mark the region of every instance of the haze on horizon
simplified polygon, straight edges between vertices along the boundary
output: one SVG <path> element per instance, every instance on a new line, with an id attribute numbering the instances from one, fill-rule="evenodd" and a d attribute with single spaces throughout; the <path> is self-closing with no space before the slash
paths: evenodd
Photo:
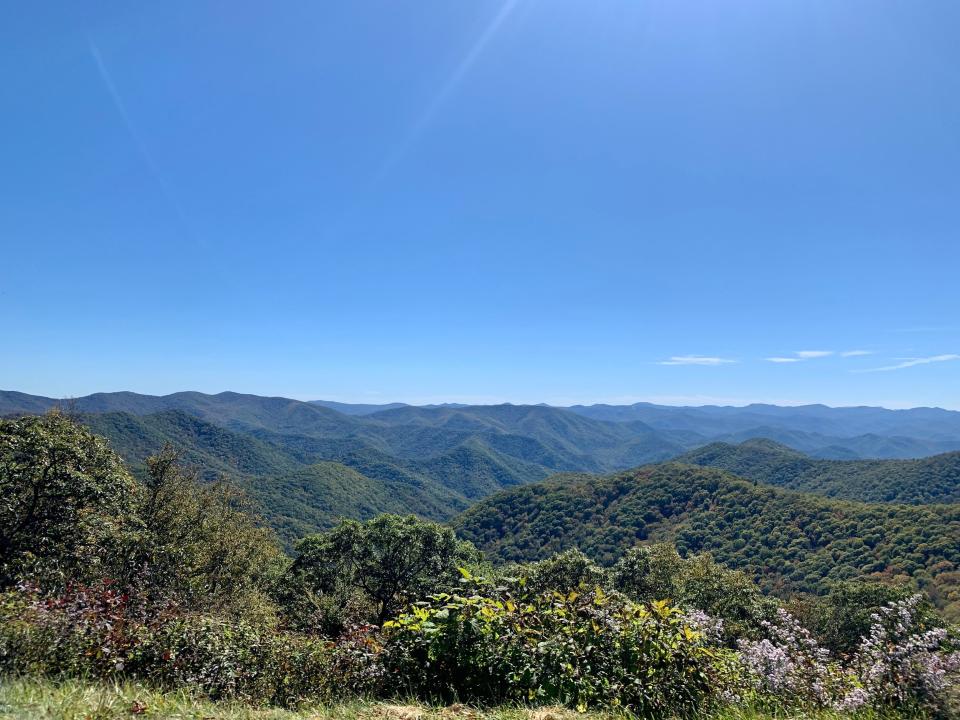
<path id="1" fill-rule="evenodd" d="M 612 0 L 601 5 L 537 0 L 406 1 L 232 6 L 177 1 L 150 6 L 105 1 L 81 5 L 60 1 L 5 11 L 0 26 L 4 173 L 0 173 L 0 387 L 56 398 L 127 389 L 156 395 L 191 389 L 367 403 L 406 402 L 744 404 L 748 403 L 960 407 L 960 294 L 957 290 L 960 165 L 960 48 L 955 41 L 960 5 L 944 0 L 925 3 L 750 0 L 738 4 Z"/>

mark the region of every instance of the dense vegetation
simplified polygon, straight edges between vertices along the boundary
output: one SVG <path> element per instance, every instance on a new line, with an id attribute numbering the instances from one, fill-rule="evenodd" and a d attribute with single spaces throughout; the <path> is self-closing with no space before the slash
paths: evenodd
<path id="1" fill-rule="evenodd" d="M 960 440 L 959 414 L 933 410 L 889 411 L 874 409 L 784 408 L 668 408 L 646 405 L 560 409 L 542 406 L 354 406 L 227 393 L 212 395 L 188 392 L 159 397 L 125 393 L 98 394 L 65 402 L 13 392 L 0 392 L 0 415 L 37 412 L 58 405 L 111 444 L 139 480 L 146 476 L 146 458 L 170 444 L 178 449 L 182 463 L 196 467 L 205 481 L 227 478 L 245 490 L 253 504 L 278 534 L 286 551 L 303 535 L 332 527 L 342 517 L 365 519 L 383 512 L 412 512 L 435 521 L 448 521 L 472 503 L 502 489 L 539 481 L 559 472 L 602 473 L 665 460 L 717 437 L 726 438 L 750 432 L 776 437 L 826 455 L 907 455 Z M 816 460 L 786 463 L 776 456 L 746 462 L 729 459 L 725 464 L 763 481 L 850 499 L 924 501 L 945 501 L 956 497 L 955 454 L 915 463 L 856 465 L 857 479 L 847 476 L 853 466 L 818 465 Z M 723 463 L 726 454 L 710 449 L 685 456 L 694 463 Z M 923 439 L 902 437 L 901 432 L 918 433 Z"/>
<path id="2" fill-rule="evenodd" d="M 644 717 L 687 717 L 730 711 L 848 713 L 866 710 L 949 715 L 960 662 L 957 636 L 923 598 L 906 588 L 866 583 L 839 583 L 822 597 L 793 597 L 791 614 L 747 577 L 681 545 L 632 546 L 602 566 L 575 550 L 527 564 L 494 566 L 449 527 L 407 516 L 383 514 L 364 522 L 349 520 L 298 542 L 290 559 L 235 485 L 203 481 L 167 447 L 146 460 L 142 477 L 134 478 L 105 443 L 72 419 L 56 414 L 0 421 L 0 507 L 4 513 L 0 549 L 0 675 L 140 683 L 160 691 L 184 689 L 210 698 L 290 707 L 339 699 L 414 697 L 426 702 L 549 705 L 616 710 Z M 668 471 L 724 474 L 674 465 Z M 894 519 L 899 506 L 886 506 Z"/>
<path id="3" fill-rule="evenodd" d="M 449 452 L 419 460 L 393 456 L 355 437 L 329 439 L 298 435 L 284 435 L 263 430 L 248 432 L 227 429 L 176 409 L 148 415 L 124 413 L 80 414 L 75 418 L 103 437 L 126 459 L 135 475 L 145 476 L 145 459 L 169 444 L 178 449 L 183 463 L 196 466 L 207 481 L 226 476 L 245 489 L 288 548 L 301 536 L 333 526 L 340 517 L 368 518 L 382 512 L 408 512 L 414 509 L 422 516 L 441 520 L 467 507 L 471 498 L 482 496 L 508 485 L 545 478 L 548 470 L 511 460 L 469 440 Z"/>
<path id="4" fill-rule="evenodd" d="M 902 506 L 845 502 L 758 485 L 717 470 L 677 464 L 663 464 L 611 476 L 570 481 L 562 478 L 502 492 L 473 506 L 454 522 L 458 533 L 489 554 L 504 561 L 533 561 L 570 548 L 579 548 L 602 563 L 611 564 L 625 550 L 644 540 L 672 541 L 683 554 L 709 552 L 720 562 L 745 571 L 764 589 L 782 596 L 797 592 L 823 592 L 831 581 L 873 576 L 918 583 L 953 618 L 960 614 L 960 505 Z"/>
<path id="5" fill-rule="evenodd" d="M 919 503 L 960 503 L 960 451 L 914 460 L 829 460 L 812 458 L 770 440 L 754 439 L 739 444 L 714 443 L 689 452 L 677 458 L 678 462 L 722 469 L 741 477 L 759 482 L 832 497 L 871 502 Z"/>

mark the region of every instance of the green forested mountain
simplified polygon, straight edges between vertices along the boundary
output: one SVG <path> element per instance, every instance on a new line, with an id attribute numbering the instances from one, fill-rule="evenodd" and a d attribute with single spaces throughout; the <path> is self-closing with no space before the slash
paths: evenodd
<path id="1" fill-rule="evenodd" d="M 168 443 L 181 453 L 183 461 L 198 468 L 207 479 L 213 479 L 220 475 L 240 476 L 255 475 L 275 475 L 291 471 L 301 465 L 297 459 L 281 449 L 245 433 L 229 430 L 181 411 L 169 410 L 147 415 L 135 415 L 128 412 L 90 413 L 79 414 L 77 418 L 95 433 L 108 439 L 112 447 L 136 470 L 146 457 L 156 453 Z"/>
<path id="2" fill-rule="evenodd" d="M 177 410 L 139 416 L 126 413 L 80 414 L 75 417 L 107 440 L 139 476 L 144 472 L 143 461 L 169 444 L 179 451 L 184 462 L 195 467 L 207 481 L 225 477 L 245 487 L 265 517 L 287 544 L 312 532 L 332 526 L 341 517 L 366 518 L 382 512 L 414 513 L 430 519 L 446 519 L 467 507 L 470 501 L 510 485 L 539 480 L 551 473 L 545 468 L 502 455 L 471 437 L 446 452 L 419 460 L 397 457 L 381 451 L 360 437 L 324 439 L 264 432 L 257 434 L 232 431 Z"/>
<path id="3" fill-rule="evenodd" d="M 646 541 L 671 541 L 684 553 L 711 552 L 718 561 L 750 573 L 764 589 L 781 594 L 822 591 L 833 581 L 872 575 L 913 580 L 925 588 L 939 605 L 957 618 L 960 608 L 960 505 L 913 506 L 855 503 L 759 485 L 716 469 L 669 463 L 604 477 L 554 479 L 501 492 L 471 507 L 453 522 L 459 534 L 502 561 L 542 560 L 555 552 L 576 547 L 603 563 L 610 563 L 625 549 Z"/>
<path id="4" fill-rule="evenodd" d="M 960 451 L 920 459 L 902 460 L 828 460 L 811 458 L 787 447 L 766 439 L 754 439 L 738 444 L 714 443 L 677 457 L 678 462 L 722 469 L 751 480 L 832 497 L 871 502 L 924 503 L 950 503 L 960 501 Z"/>
<path id="5" fill-rule="evenodd" d="M 83 414 L 76 417 L 94 432 L 108 439 L 112 447 L 127 460 L 135 474 L 143 475 L 143 460 L 169 444 L 179 452 L 184 462 L 196 468 L 207 481 L 226 478 L 245 488 L 256 505 L 287 546 L 306 535 L 332 526 L 341 518 L 367 518 L 382 512 L 410 512 L 414 507 L 423 517 L 444 518 L 468 504 L 457 492 L 447 490 L 429 477 L 384 472 L 375 480 L 343 464 L 306 457 L 248 434 L 228 430 L 180 411 L 165 411 L 151 415 L 137 416 L 126 413 Z"/>
<path id="6" fill-rule="evenodd" d="M 0 416 L 37 413 L 59 406 L 76 413 L 124 412 L 141 416 L 175 409 L 232 430 L 327 438 L 358 437 L 387 454 L 418 459 L 447 452 L 469 437 L 484 435 L 489 446 L 505 454 L 555 470 L 610 471 L 667 459 L 688 450 L 718 441 L 736 443 L 756 437 L 769 438 L 815 457 L 840 459 L 921 457 L 960 449 L 960 413 L 933 408 L 890 410 L 879 408 L 831 408 L 820 405 L 797 407 L 751 405 L 744 407 L 672 407 L 640 403 L 628 406 L 592 405 L 566 408 L 514 405 L 470 406 L 454 404 L 416 407 L 401 404 L 357 405 L 324 401 L 303 402 L 290 399 L 227 392 L 211 395 L 190 391 L 155 397 L 128 392 L 104 393 L 64 400 L 0 390 Z M 504 444 L 517 445 L 505 451 Z"/>
<path id="7" fill-rule="evenodd" d="M 452 509 L 465 507 L 467 503 L 458 495 L 426 480 L 409 482 L 407 478 L 393 479 L 373 479 L 341 463 L 323 461 L 301 467 L 282 475 L 251 478 L 244 483 L 248 491 L 256 500 L 263 514 L 288 549 L 304 537 L 333 526 L 341 519 L 368 519 L 382 513 L 408 514 L 414 507 L 422 517 L 437 519 L 448 516 Z"/>
<path id="8" fill-rule="evenodd" d="M 0 415 L 42 412 L 55 406 L 69 412 L 85 414 L 121 412 L 137 415 L 145 415 L 172 410 L 178 410 L 212 423 L 233 429 L 244 430 L 263 428 L 279 431 L 343 434 L 350 431 L 356 423 L 351 417 L 322 406 L 279 397 L 267 397 L 231 392 L 225 392 L 213 395 L 196 392 L 181 392 L 163 396 L 152 396 L 128 392 L 98 393 L 79 398 L 55 399 L 3 391 L 0 395 Z"/>
<path id="9" fill-rule="evenodd" d="M 541 480 L 558 472 L 611 472 L 671 458 L 707 443 L 700 430 L 745 432 L 750 423 L 790 418 L 797 428 L 769 427 L 769 435 L 786 434 L 802 444 L 814 436 L 808 431 L 819 423 L 831 433 L 839 429 L 831 408 L 793 409 L 758 407 L 738 409 L 640 408 L 641 413 L 618 410 L 608 420 L 585 416 L 587 412 L 542 406 L 401 406 L 379 410 L 365 406 L 348 415 L 320 404 L 234 393 L 211 395 L 188 392 L 159 397 L 124 392 L 99 394 L 64 402 L 15 392 L 0 392 L 0 414 L 36 413 L 60 405 L 107 438 L 137 472 L 145 457 L 169 443 L 181 451 L 185 461 L 199 468 L 207 480 L 225 475 L 247 486 L 277 529 L 326 527 L 336 516 L 365 517 L 366 508 L 415 512 L 430 519 L 447 520 L 468 505 L 502 489 Z M 714 445 L 686 457 L 690 462 L 723 466 L 757 480 L 839 497 L 920 502 L 956 500 L 955 454 L 913 462 L 844 464 L 815 460 L 772 444 L 733 449 Z M 902 429 L 905 416 L 914 427 L 941 428 L 929 442 L 947 442 L 954 413 L 921 410 L 906 416 L 884 411 L 875 419 L 868 409 L 852 413 L 855 429 L 872 428 L 882 421 L 891 432 Z M 302 484 L 302 500 L 286 499 L 280 488 Z M 833 452 L 856 454 L 849 436 Z M 840 441 L 827 435 L 815 435 L 818 443 Z M 882 443 L 898 443 L 894 436 L 882 436 Z M 357 487 L 357 498 L 342 488 Z"/>
<path id="10" fill-rule="evenodd" d="M 368 420 L 393 426 L 422 427 L 485 434 L 532 438 L 549 451 L 554 453 L 570 466 L 563 469 L 601 470 L 666 459 L 672 449 L 685 447 L 668 433 L 658 433 L 642 422 L 621 423 L 593 420 L 552 407 L 502 404 L 486 406 L 422 408 L 409 406 L 380 412 L 368 416 Z"/>

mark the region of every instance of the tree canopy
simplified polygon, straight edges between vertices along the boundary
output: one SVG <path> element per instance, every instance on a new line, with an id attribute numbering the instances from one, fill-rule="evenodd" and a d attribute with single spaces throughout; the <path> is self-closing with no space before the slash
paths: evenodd
<path id="1" fill-rule="evenodd" d="M 139 489 L 119 457 L 102 440 L 57 411 L 43 415 L 0 421 L 0 588 L 27 574 L 43 583 L 62 584 L 72 578 L 92 577 L 111 570 L 107 566 L 116 556 L 116 546 L 122 542 L 122 535 L 137 528 L 132 514 Z"/>

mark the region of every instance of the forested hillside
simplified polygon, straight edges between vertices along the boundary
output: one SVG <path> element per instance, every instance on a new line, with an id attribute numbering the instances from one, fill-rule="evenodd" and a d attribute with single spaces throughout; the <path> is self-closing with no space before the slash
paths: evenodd
<path id="1" fill-rule="evenodd" d="M 960 617 L 960 505 L 907 506 L 853 503 L 757 485 L 719 470 L 669 463 L 604 477 L 575 480 L 561 478 L 502 492 L 471 507 L 453 522 L 458 533 L 501 561 L 526 561 L 540 559 L 569 548 L 578 548 L 602 563 L 611 563 L 626 549 L 645 541 L 671 541 L 683 553 L 709 552 L 720 562 L 748 572 L 765 590 L 779 594 L 825 591 L 831 582 L 865 576 L 910 579 L 921 586 L 953 617 Z"/>
<path id="2" fill-rule="evenodd" d="M 753 439 L 740 444 L 714 443 L 677 457 L 678 462 L 721 469 L 751 480 L 832 497 L 871 502 L 922 503 L 951 503 L 960 501 L 960 451 L 925 458 L 905 460 L 828 460 L 811 458 L 787 447 L 766 439 Z"/>
<path id="3" fill-rule="evenodd" d="M 926 432 L 921 443 L 949 443 L 956 414 L 937 410 L 887 411 L 879 409 L 783 408 L 670 408 L 651 406 L 572 408 L 520 405 L 470 406 L 352 406 L 317 403 L 227 392 L 215 395 L 187 392 L 157 397 L 126 392 L 97 394 L 68 401 L 0 391 L 0 414 L 23 415 L 61 407 L 108 440 L 141 478 L 145 458 L 170 444 L 209 481 L 226 476 L 245 488 L 288 547 L 295 535 L 327 528 L 339 517 L 365 518 L 382 511 L 413 512 L 433 520 L 447 520 L 477 501 L 499 490 L 542 480 L 556 473 L 608 473 L 682 456 L 691 463 L 716 464 L 758 481 L 845 498 L 883 501 L 932 502 L 957 500 L 957 453 L 918 461 L 835 463 L 813 459 L 767 441 L 736 446 L 710 445 L 707 433 L 739 434 L 756 430 L 770 437 L 785 437 L 800 446 L 826 444 L 832 454 L 856 456 L 869 444 L 879 452 L 913 452 L 914 439 L 902 445 L 898 435 L 850 435 L 861 430 Z M 843 438 L 812 431 L 841 433 L 847 418 L 851 424 Z"/>
<path id="4" fill-rule="evenodd" d="M 64 400 L 0 390 L 0 416 L 37 413 L 55 407 L 78 413 L 124 412 L 141 416 L 175 409 L 232 430 L 325 438 L 359 437 L 392 456 L 419 458 L 444 452 L 472 436 L 522 461 L 536 463 L 553 470 L 610 471 L 662 460 L 713 442 L 739 442 L 758 437 L 768 438 L 816 457 L 845 459 L 920 457 L 960 449 L 960 413 L 932 408 L 893 410 L 878 408 L 781 407 L 766 405 L 738 407 L 672 407 L 640 403 L 628 406 L 593 405 L 563 408 L 540 405 L 510 405 L 470 406 L 454 404 L 415 407 L 396 403 L 381 405 L 355 405 L 325 401 L 303 402 L 290 399 L 227 392 L 211 395 L 191 391 L 156 397 L 127 392 L 104 393 Z"/>
<path id="5" fill-rule="evenodd" d="M 139 416 L 127 413 L 78 414 L 76 419 L 110 441 L 111 446 L 128 462 L 135 475 L 145 476 L 145 459 L 169 444 L 208 481 L 226 477 L 246 489 L 254 503 L 288 548 L 296 538 L 333 526 L 341 517 L 363 519 L 382 512 L 415 512 L 425 518 L 444 519 L 468 506 L 470 497 L 484 495 L 516 482 L 515 474 L 531 481 L 545 477 L 549 471 L 541 468 L 505 467 L 480 448 L 463 447 L 423 461 L 406 460 L 388 455 L 355 438 L 323 439 L 262 432 L 263 439 L 255 434 L 229 430 L 179 410 Z"/>
<path id="6" fill-rule="evenodd" d="M 758 707 L 779 718 L 823 710 L 836 719 L 867 711 L 880 717 L 947 717 L 960 664 L 948 623 L 909 583 L 918 582 L 951 617 L 960 507 L 850 504 L 751 484 L 714 469 L 667 463 L 607 478 L 570 474 L 500 494 L 463 515 L 459 528 L 502 559 L 533 559 L 527 564 L 496 565 L 447 525 L 381 511 L 412 503 L 414 498 L 334 462 L 321 462 L 270 479 L 248 478 L 292 552 L 284 555 L 276 537 L 234 485 L 207 481 L 179 463 L 170 438 L 191 443 L 191 452 L 227 467 L 280 470 L 287 461 L 280 450 L 253 444 L 246 452 L 229 432 L 177 412 L 163 412 L 140 423 L 123 414 L 96 416 L 137 452 L 163 441 L 135 478 L 108 444 L 71 416 L 55 413 L 0 422 L 0 686 L 10 677 L 42 683 L 78 680 L 116 685 L 137 682 L 146 690 L 171 690 L 257 706 L 298 706 L 375 698 L 489 705 L 565 705 L 582 713 L 592 708 L 650 718 L 758 717 Z M 168 714 L 137 699 L 122 714 Z M 840 581 L 872 572 L 891 583 Z M 603 568 L 578 551 L 553 552 L 577 544 L 605 564 Z M 80 707 L 63 699 L 60 713 L 77 714 Z M 747 572 L 783 599 L 764 595 Z M 746 572 L 718 564 L 704 549 Z M 803 590 L 826 591 L 816 598 L 794 595 Z M 340 511 L 369 521 L 336 520 Z"/>

